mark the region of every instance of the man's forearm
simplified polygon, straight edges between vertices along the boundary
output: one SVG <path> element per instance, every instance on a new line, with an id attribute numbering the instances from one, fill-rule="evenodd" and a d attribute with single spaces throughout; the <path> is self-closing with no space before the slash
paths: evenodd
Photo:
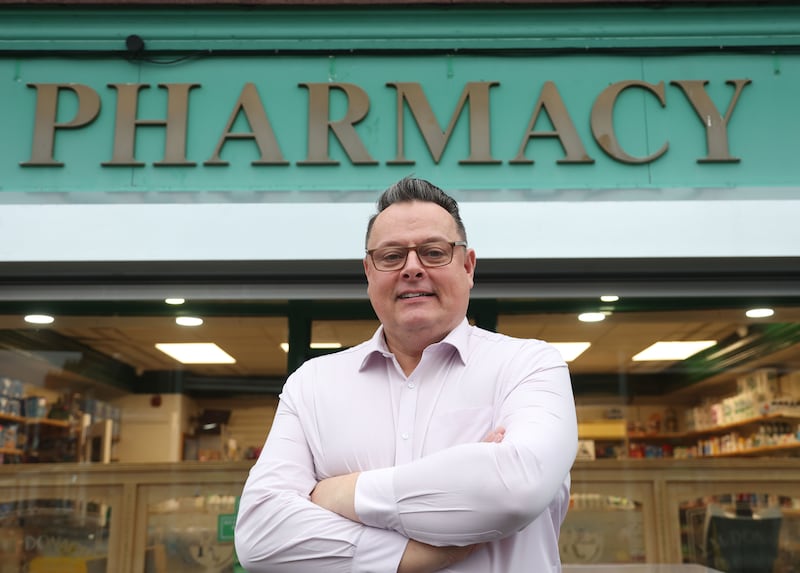
<path id="1" fill-rule="evenodd" d="M 457 547 L 437 547 L 413 540 L 409 540 L 397 569 L 397 573 L 434 573 L 466 558 L 474 550 L 475 546 Z M 337 476 L 320 481 L 317 486 L 312 492 L 311 497 L 312 502 L 353 521 L 359 522 L 354 508 L 355 486 L 359 472 Z"/>
<path id="2" fill-rule="evenodd" d="M 409 540 L 397 569 L 397 573 L 432 573 L 453 565 L 467 558 L 475 549 L 476 545 L 457 547 L 452 546 L 444 547 L 436 547 L 413 540 Z"/>
<path id="3" fill-rule="evenodd" d="M 317 505 L 351 520 L 352 521 L 361 523 L 355 511 L 355 496 L 356 482 L 360 472 L 353 473 L 324 479 L 319 482 L 311 493 L 311 501 Z"/>

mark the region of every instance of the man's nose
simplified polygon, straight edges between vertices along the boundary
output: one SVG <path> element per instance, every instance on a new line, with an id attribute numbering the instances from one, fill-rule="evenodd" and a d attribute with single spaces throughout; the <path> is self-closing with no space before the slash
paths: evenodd
<path id="1" fill-rule="evenodd" d="M 403 268 L 403 273 L 409 275 L 419 275 L 423 272 L 424 266 L 421 262 L 416 250 L 410 249 L 408 252 L 404 267 Z"/>

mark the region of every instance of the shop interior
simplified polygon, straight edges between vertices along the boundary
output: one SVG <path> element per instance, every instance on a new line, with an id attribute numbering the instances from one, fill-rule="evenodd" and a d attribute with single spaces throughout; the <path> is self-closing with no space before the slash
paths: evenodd
<path id="1" fill-rule="evenodd" d="M 180 410 L 183 421 L 180 459 L 195 459 L 205 435 L 215 435 L 214 460 L 224 453 L 226 440 L 236 440 L 235 457 L 256 453 L 285 377 L 306 358 L 355 345 L 371 336 L 378 324 L 367 301 L 280 301 L 163 299 L 155 301 L 22 302 L 6 303 L 0 309 L 0 379 L 17 384 L 16 392 L 6 389 L 0 407 L 7 423 L 19 418 L 66 420 L 80 411 L 84 425 L 72 438 L 77 444 L 53 462 L 96 458 L 125 461 L 124 451 L 98 454 L 98 447 L 108 451 L 124 433 L 126 411 L 132 424 L 138 407 L 152 409 L 177 395 L 190 404 Z M 591 458 L 700 456 L 699 438 L 714 439 L 705 454 L 745 447 L 728 443 L 732 437 L 695 434 L 712 427 L 743 423 L 736 431 L 736 440 L 756 433 L 759 447 L 797 442 L 797 419 L 771 419 L 769 426 L 743 424 L 766 415 L 800 416 L 800 300 L 792 299 L 751 300 L 746 298 L 629 298 L 599 293 L 596 298 L 531 300 L 476 300 L 468 312 L 471 322 L 512 336 L 543 339 L 556 345 L 569 364 L 581 423 L 582 455 Z M 89 432 L 102 437 L 103 427 L 87 425 L 111 418 L 112 446 L 86 446 Z M 197 345 L 217 355 L 179 356 L 173 352 Z M 247 427 L 245 410 L 265 405 L 254 427 Z M 7 450 L 21 451 L 13 438 L 4 440 Z M 800 450 L 788 446 L 782 454 L 795 456 Z M 6 453 L 6 462 L 27 459 Z M 769 443 L 760 434 L 777 434 Z"/>
<path id="2" fill-rule="evenodd" d="M 713 557 L 719 571 L 728 571 L 731 560 L 756 558 L 774 573 L 788 573 L 799 556 L 800 495 L 795 482 L 780 481 L 800 452 L 800 299 L 788 297 L 634 297 L 600 293 L 592 297 L 529 299 L 473 299 L 467 316 L 472 323 L 510 335 L 544 339 L 556 345 L 570 366 L 579 419 L 580 456 L 574 468 L 571 507 L 561 532 L 560 547 L 564 564 L 674 562 L 709 564 Z M 281 387 L 289 373 L 307 358 L 354 345 L 370 337 L 379 324 L 366 300 L 245 300 L 238 298 L 159 300 L 15 301 L 0 304 L 0 418 L 3 466 L 25 472 L 37 462 L 77 462 L 83 479 L 117 484 L 136 478 L 131 508 L 113 495 L 91 494 L 91 508 L 117 507 L 115 520 L 136 513 L 139 544 L 133 554 L 134 571 L 197 571 L 213 555 L 215 571 L 230 572 L 235 562 L 231 539 L 221 533 L 221 520 L 234 516 L 235 495 L 269 428 Z M 742 553 L 740 544 L 722 544 L 734 526 L 751 526 L 754 519 L 769 525 L 759 547 Z M 92 527 L 92 554 L 117 560 L 110 520 Z M 199 344 L 216 353 L 181 357 L 171 345 Z M 9 512 L 17 536 L 29 531 L 17 523 L 32 501 Z M 81 495 L 71 510 L 70 523 L 87 512 Z M 53 558 L 45 549 L 30 555 L 31 563 Z M 677 353 L 648 355 L 661 347 Z M 53 525 L 54 536 L 64 535 L 65 528 Z M 53 484 L 70 477 L 52 473 Z M 34 503 L 51 503 L 42 492 Z M 139 464 L 154 474 L 131 470 Z M 779 473 L 760 471 L 764 463 Z M 711 463 L 698 470 L 695 461 Z"/>

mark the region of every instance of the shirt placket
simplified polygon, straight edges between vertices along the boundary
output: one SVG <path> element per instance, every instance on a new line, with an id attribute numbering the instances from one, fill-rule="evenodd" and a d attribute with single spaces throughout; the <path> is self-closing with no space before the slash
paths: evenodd
<path id="1" fill-rule="evenodd" d="M 396 435 L 396 455 L 395 464 L 403 464 L 413 460 L 413 451 L 415 422 L 417 413 L 418 375 L 415 370 L 410 376 L 399 381 L 400 393 L 398 404 Z"/>

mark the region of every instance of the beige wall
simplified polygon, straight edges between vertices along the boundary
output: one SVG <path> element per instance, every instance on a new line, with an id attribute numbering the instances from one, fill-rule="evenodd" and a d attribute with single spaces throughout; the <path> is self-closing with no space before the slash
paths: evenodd
<path id="1" fill-rule="evenodd" d="M 182 459 L 183 433 L 188 429 L 188 419 L 193 411 L 194 405 L 192 400 L 182 395 L 176 394 L 159 395 L 161 402 L 159 406 L 153 405 L 151 394 L 131 394 L 115 400 L 111 403 L 121 409 L 121 428 L 119 441 L 115 444 L 112 457 L 121 462 L 176 462 Z"/>

